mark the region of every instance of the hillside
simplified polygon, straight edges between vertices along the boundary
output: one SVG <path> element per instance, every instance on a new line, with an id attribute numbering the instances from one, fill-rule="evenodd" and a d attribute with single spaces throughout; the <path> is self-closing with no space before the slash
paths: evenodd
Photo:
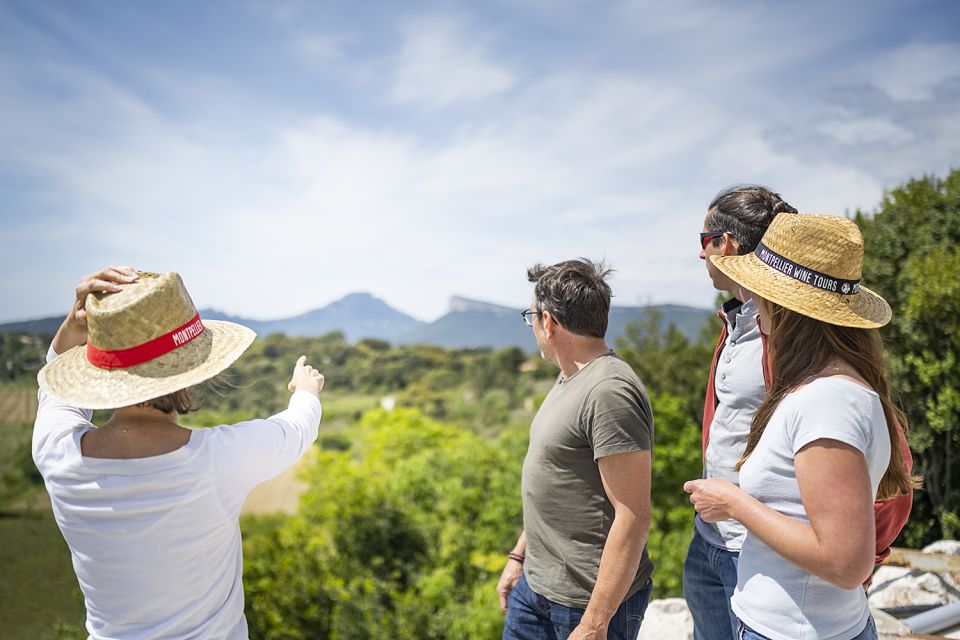
<path id="1" fill-rule="evenodd" d="M 512 308 L 453 296 L 450 305 L 450 311 L 439 319 L 398 337 L 399 344 L 431 344 L 448 347 L 476 347 L 485 346 L 495 348 L 515 346 L 531 352 L 537 348 L 531 329 L 522 323 L 520 315 L 523 307 Z M 704 324 L 712 314 L 708 310 L 676 305 L 652 305 L 648 307 L 611 307 L 607 336 L 608 342 L 612 345 L 623 335 L 627 324 L 640 318 L 649 310 L 654 310 L 662 314 L 661 330 L 672 324 L 691 339 L 695 339 Z"/>
<path id="2" fill-rule="evenodd" d="M 427 344 L 454 348 L 477 347 L 501 348 L 515 346 L 530 352 L 536 349 L 532 331 L 521 322 L 520 313 L 524 307 L 508 307 L 458 296 L 451 297 L 449 312 L 428 324 L 393 308 L 383 301 L 367 293 L 354 293 L 323 307 L 293 317 L 270 320 L 258 320 L 228 315 L 214 309 L 201 309 L 203 318 L 232 321 L 250 327 L 261 337 L 277 333 L 293 336 L 314 337 L 337 331 L 342 332 L 348 341 L 353 343 L 366 338 L 374 338 L 397 344 Z M 623 335 L 627 324 L 639 318 L 648 310 L 655 310 L 662 314 L 662 328 L 672 324 L 693 340 L 711 313 L 707 310 L 677 305 L 654 305 L 647 307 L 612 307 L 607 337 L 612 346 Z M 52 334 L 60 324 L 62 317 L 52 317 L 0 324 L 0 333 Z"/>

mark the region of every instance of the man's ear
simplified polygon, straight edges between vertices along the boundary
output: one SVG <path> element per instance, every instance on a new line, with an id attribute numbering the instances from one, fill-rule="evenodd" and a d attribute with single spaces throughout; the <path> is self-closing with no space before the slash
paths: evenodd
<path id="1" fill-rule="evenodd" d="M 540 316 L 541 328 L 546 338 L 550 338 L 554 334 L 557 325 L 554 316 L 548 311 L 543 311 Z"/>
<path id="2" fill-rule="evenodd" d="M 734 237 L 728 233 L 724 233 L 721 247 L 723 256 L 739 255 L 739 241 Z"/>

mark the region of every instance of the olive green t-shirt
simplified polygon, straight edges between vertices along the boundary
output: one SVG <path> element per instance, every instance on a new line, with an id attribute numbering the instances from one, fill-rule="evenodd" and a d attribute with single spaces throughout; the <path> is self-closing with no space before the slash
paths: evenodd
<path id="1" fill-rule="evenodd" d="M 558 379 L 535 416 L 531 426 L 529 448 L 523 465 L 522 478 L 523 517 L 527 543 L 524 571 L 531 590 L 553 601 L 571 607 L 586 608 L 596 582 L 601 555 L 614 517 L 614 509 L 603 488 L 597 460 L 613 454 L 653 449 L 653 418 L 649 399 L 641 382 L 628 364 L 612 351 L 596 358 L 566 380 Z M 636 576 L 625 597 L 630 597 L 646 584 L 654 571 L 645 546 Z"/>

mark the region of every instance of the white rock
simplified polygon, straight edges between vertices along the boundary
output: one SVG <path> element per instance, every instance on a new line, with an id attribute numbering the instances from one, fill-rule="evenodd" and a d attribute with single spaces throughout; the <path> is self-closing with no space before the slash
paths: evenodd
<path id="1" fill-rule="evenodd" d="M 960 599 L 960 575 L 944 573 L 940 574 L 912 571 L 904 567 L 882 566 L 874 574 L 871 586 L 867 593 L 870 607 L 879 608 L 918 605 L 948 604 Z M 923 548 L 924 552 L 960 555 L 960 542 L 952 540 L 942 540 Z"/>
<path id="2" fill-rule="evenodd" d="M 903 567 L 882 567 L 875 572 L 871 586 L 868 591 L 869 606 L 876 608 L 898 607 L 912 605 L 945 604 L 958 600 L 957 586 L 950 577 L 937 574 L 916 572 Z"/>
<path id="3" fill-rule="evenodd" d="M 960 541 L 954 540 L 941 540 L 933 543 L 922 549 L 922 551 L 928 553 L 938 553 L 948 555 L 960 555 Z"/>
<path id="4" fill-rule="evenodd" d="M 910 634 L 910 629 L 899 620 L 889 614 L 877 609 L 872 609 L 871 612 L 879 635 L 884 636 L 904 636 Z"/>
<path id="5" fill-rule="evenodd" d="M 651 601 L 648 606 L 637 639 L 641 640 L 693 640 L 693 622 L 685 600 L 681 598 L 671 598 Z"/>

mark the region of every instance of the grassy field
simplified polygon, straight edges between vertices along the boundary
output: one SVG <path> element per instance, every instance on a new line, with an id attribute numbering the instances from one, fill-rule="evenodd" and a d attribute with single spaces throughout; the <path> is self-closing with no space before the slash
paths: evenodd
<path id="1" fill-rule="evenodd" d="M 11 640 L 36 640 L 44 638 L 57 622 L 81 626 L 84 618 L 83 605 L 71 564 L 69 551 L 55 523 L 41 483 L 30 458 L 29 447 L 34 407 L 27 421 L 9 422 L 11 412 L 0 414 L 0 475 L 4 484 L 0 489 L 0 637 Z M 32 389 L 23 389 L 20 397 L 36 397 Z M 19 401 L 3 405 L 17 407 L 16 411 L 25 411 Z M 8 400 L 15 395 L 5 389 L 0 398 Z M 17 413 L 13 417 L 23 418 L 23 414 Z"/>
<path id="2" fill-rule="evenodd" d="M 15 423 L 32 422 L 36 414 L 37 402 L 36 388 L 20 386 L 5 386 L 0 388 L 0 426 Z"/>
<path id="3" fill-rule="evenodd" d="M 73 626 L 83 625 L 84 607 L 73 571 L 67 546 L 60 534 L 50 512 L 35 511 L 0 516 L 0 565 L 3 569 L 0 581 L 0 626 L 2 637 L 8 640 L 38 640 L 48 634 L 56 623 L 64 623 Z"/>

